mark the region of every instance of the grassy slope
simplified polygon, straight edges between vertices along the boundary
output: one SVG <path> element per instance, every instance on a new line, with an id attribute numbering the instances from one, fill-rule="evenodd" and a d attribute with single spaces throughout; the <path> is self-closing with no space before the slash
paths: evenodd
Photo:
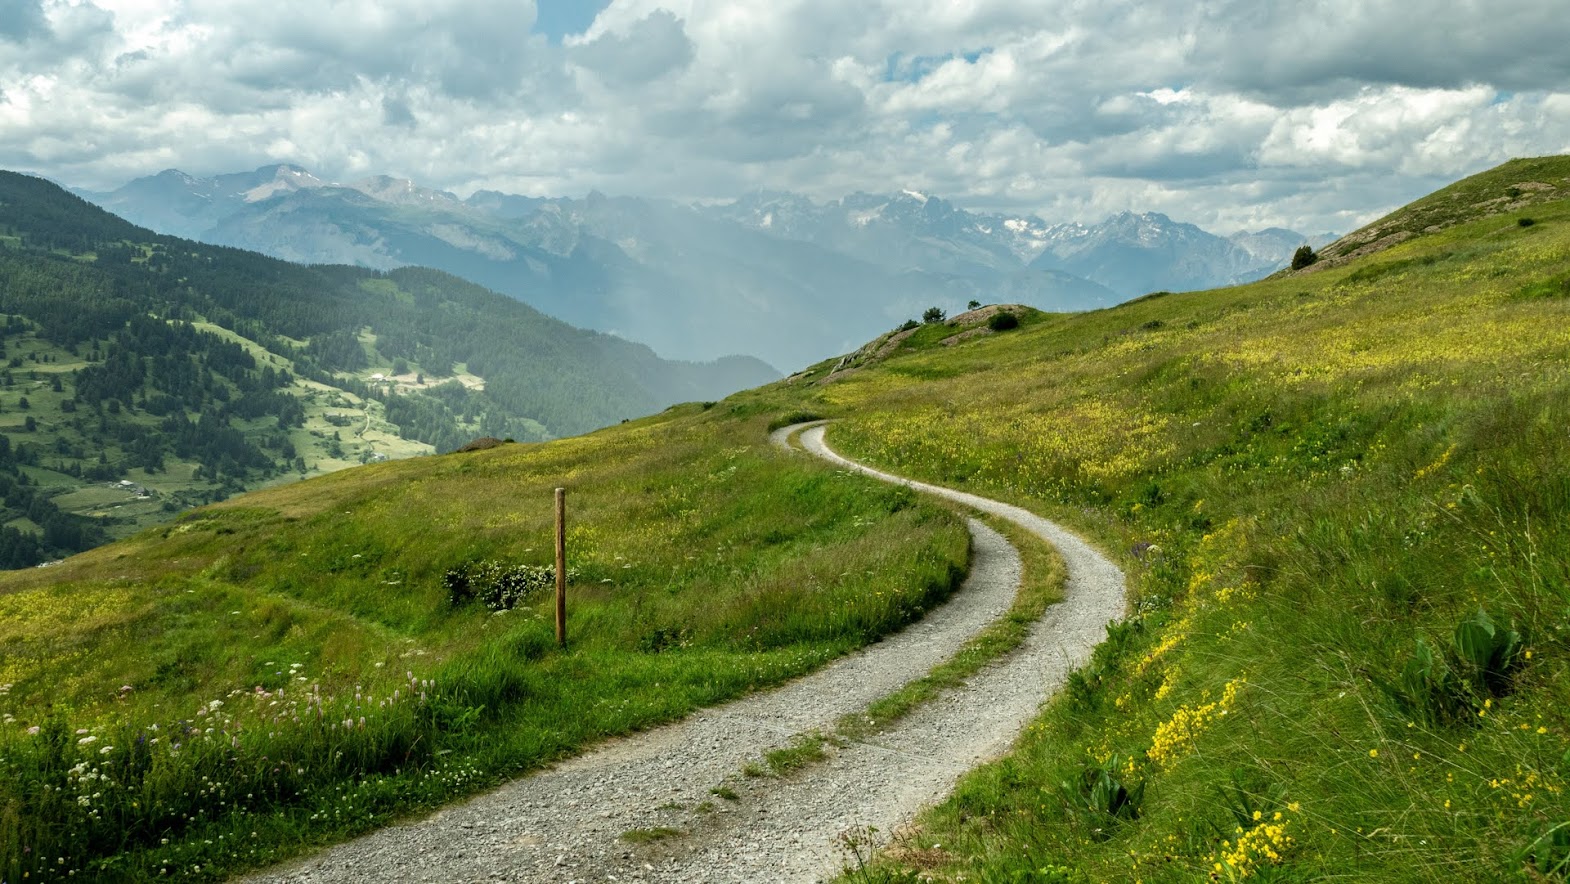
<path id="1" fill-rule="evenodd" d="M 766 445 L 767 413 L 691 406 L 577 439 L 368 466 L 237 498 L 50 568 L 0 575 L 0 877 L 18 881 L 44 855 L 98 878 L 181 875 L 203 879 L 273 859 L 514 775 L 606 735 L 640 728 L 803 671 L 897 627 L 949 592 L 967 556 L 967 536 L 957 519 L 903 491 L 784 456 Z M 568 651 L 555 650 L 548 592 L 503 615 L 448 604 L 442 573 L 466 561 L 549 564 L 552 487 L 569 487 L 569 549 L 574 569 Z"/>
<path id="2" fill-rule="evenodd" d="M 1457 182 L 1397 210 L 1325 247 L 1319 255 L 1333 265 L 1361 250 L 1444 229 L 1454 224 L 1485 216 L 1512 213 L 1517 217 L 1530 216 L 1529 208 L 1542 202 L 1562 199 L 1570 182 L 1570 168 L 1563 157 L 1519 158 Z"/>
<path id="3" fill-rule="evenodd" d="M 562 443 L 367 467 L 237 500 L 47 571 L 0 577 L 0 643 L 9 687 L 3 784 L 22 783 L 0 801 L 0 850 L 43 822 L 77 862 L 132 832 L 119 863 L 198 876 L 245 866 L 475 787 L 598 735 L 640 726 L 810 665 L 907 616 L 916 602 L 896 589 L 944 586 L 965 545 L 958 524 L 898 492 L 761 450 L 769 415 L 837 414 L 835 445 L 900 471 L 1002 497 L 1074 523 L 1124 560 L 1134 578 L 1139 610 L 1005 760 L 970 777 L 905 854 L 914 874 L 973 880 L 1191 880 L 1209 875 L 1387 879 L 1495 876 L 1520 868 L 1526 847 L 1565 819 L 1567 644 L 1566 426 L 1569 408 L 1570 204 L 1534 205 L 1531 228 L 1506 215 L 1458 225 L 1347 266 L 1216 292 L 1166 296 L 1077 317 L 1029 315 L 1022 329 L 942 348 L 935 325 L 908 338 L 905 351 L 817 387 L 830 365 L 702 412 L 694 407 Z M 572 652 L 551 652 L 542 602 L 503 616 L 445 609 L 438 580 L 444 567 L 476 557 L 545 562 L 549 488 L 571 484 L 579 576 Z M 1527 632 L 1532 656 L 1497 693 L 1478 690 L 1458 715 L 1402 705 L 1376 682 L 1395 679 L 1423 636 L 1440 648 L 1478 603 Z M 164 778 L 160 816 L 78 772 L 52 805 L 21 802 L 79 758 L 102 762 L 122 782 L 144 763 Z M 1087 767 L 1144 792 L 1136 820 L 1096 812 L 1081 784 Z M 181 719 L 242 740 L 236 752 L 189 731 L 178 763 L 134 741 Z M 122 671 L 132 673 L 129 696 L 115 700 Z M 276 764 L 292 751 L 306 774 Z"/>
<path id="4" fill-rule="evenodd" d="M 1570 445 L 1570 200 L 1450 226 L 1349 265 L 1230 289 L 1153 298 L 1098 313 L 1052 318 L 949 350 L 918 346 L 834 383 L 797 393 L 812 411 L 845 417 L 829 431 L 832 444 L 888 469 L 1010 500 L 1075 524 L 1126 562 L 1138 610 L 1030 730 L 1013 755 L 970 776 L 901 854 L 866 878 L 1007 881 L 1261 879 L 1445 880 L 1564 874 L 1570 859 L 1570 705 Z M 1474 671 L 1454 657 L 1456 626 L 1483 606 L 1503 629 L 1513 621 L 1528 645 L 1507 678 L 1466 686 Z M 1422 639 L 1440 660 L 1427 679 L 1402 676 Z M 1570 176 L 1570 159 L 1539 160 L 1536 175 Z M 1117 816 L 1115 795 L 1143 785 L 1142 799 Z"/>

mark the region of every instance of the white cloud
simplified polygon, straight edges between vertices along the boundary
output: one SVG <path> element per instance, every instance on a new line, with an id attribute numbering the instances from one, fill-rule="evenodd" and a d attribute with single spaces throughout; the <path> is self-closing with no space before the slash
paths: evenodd
<path id="1" fill-rule="evenodd" d="M 0 13 L 0 157 L 70 183 L 103 188 L 171 166 L 204 175 L 288 159 L 339 179 L 386 171 L 462 193 L 482 186 L 531 194 L 628 193 L 691 199 L 727 197 L 752 186 L 798 190 L 820 198 L 910 186 L 974 207 L 1034 210 L 1051 219 L 1095 219 L 1121 209 L 1153 210 L 1222 227 L 1278 224 L 1312 230 L 1343 228 L 1447 180 L 1510 157 L 1570 150 L 1570 19 L 1534 0 L 1318 0 L 1289 6 L 1241 0 L 1082 3 L 1007 0 L 613 0 L 585 32 L 556 45 L 535 33 L 533 0 L 275 0 L 262 10 L 246 0 L 21 0 Z"/>

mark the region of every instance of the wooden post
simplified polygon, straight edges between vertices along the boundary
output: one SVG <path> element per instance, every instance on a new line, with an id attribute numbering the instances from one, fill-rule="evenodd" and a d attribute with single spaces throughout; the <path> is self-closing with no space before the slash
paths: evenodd
<path id="1" fill-rule="evenodd" d="M 556 590 L 556 631 L 558 646 L 565 647 L 566 643 L 566 529 L 565 525 L 566 511 L 565 501 L 566 489 L 559 487 L 555 489 L 555 568 Z"/>

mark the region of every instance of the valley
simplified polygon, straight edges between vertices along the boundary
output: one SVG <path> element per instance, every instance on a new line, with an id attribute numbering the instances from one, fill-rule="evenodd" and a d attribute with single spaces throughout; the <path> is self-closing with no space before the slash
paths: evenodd
<path id="1" fill-rule="evenodd" d="M 428 265 L 500 291 L 575 325 L 626 335 L 671 358 L 708 360 L 735 353 L 749 354 L 787 372 L 848 349 L 934 305 L 955 313 L 971 300 L 1019 302 L 1048 312 L 1103 308 L 1157 290 L 1200 289 L 1251 281 L 1285 266 L 1298 245 L 1334 240 L 1276 228 L 1222 237 L 1156 213 L 1122 213 L 1098 224 L 1051 223 L 1033 215 L 967 211 L 939 197 L 907 189 L 893 194 L 858 193 L 820 202 L 792 193 L 757 191 L 720 203 L 696 205 L 594 192 L 582 197 L 528 197 L 482 189 L 466 198 L 386 175 L 336 183 L 288 164 L 199 178 L 171 169 L 106 192 L 76 191 L 84 198 L 158 231 L 308 263 L 343 263 L 384 270 L 410 265 Z"/>
<path id="2" fill-rule="evenodd" d="M 54 565 L 0 576 L 0 870 L 123 879 L 215 880 L 256 871 L 481 792 L 537 789 L 606 751 L 638 756 L 663 740 L 655 726 L 701 727 L 722 703 L 836 667 L 834 659 L 920 631 L 983 557 L 961 514 L 912 490 L 776 449 L 771 433 L 825 419 L 828 446 L 879 471 L 998 501 L 1070 528 L 1126 574 L 1127 609 L 1095 612 L 1106 637 L 1019 726 L 1007 753 L 959 777 L 949 796 L 896 831 L 844 814 L 845 881 L 1358 880 L 1559 879 L 1570 866 L 1570 716 L 1561 700 L 1570 686 L 1570 464 L 1563 439 L 1570 385 L 1570 158 L 1515 160 L 1444 189 L 1317 251 L 1321 260 L 1245 286 L 1143 297 L 1105 310 L 1052 314 L 1009 302 L 901 328 L 768 384 L 566 438 L 359 466 L 234 497 Z M 741 848 L 702 853 L 737 817 L 764 818 L 891 729 L 994 702 L 961 698 L 1028 656 L 1060 577 L 1050 552 L 1014 534 L 1026 581 L 973 667 L 966 646 L 912 681 L 806 741 L 789 725 L 729 782 L 698 776 L 666 805 L 600 806 L 593 850 L 650 864 L 693 850 L 718 875 Z M 472 580 L 520 581 L 549 567 L 550 491 L 569 488 L 571 642 L 554 646 L 548 594 L 528 591 L 492 608 L 470 597 Z M 525 830 L 486 829 L 465 864 L 476 876 L 556 874 Z M 13 381 L 49 401 L 48 367 L 70 354 L 29 343 L 33 319 L 6 339 Z M 846 787 L 880 812 L 897 804 L 900 777 Z M 166 321 L 208 348 L 215 378 L 238 354 Z M 1073 544 L 1059 539 L 1067 595 L 1074 598 Z M 315 359 L 349 351 L 341 335 L 316 340 Z M 77 347 L 90 392 L 93 346 Z M 418 297 L 403 271 L 380 275 Z M 23 410 L 2 392 L 0 420 Z"/>
<path id="3" fill-rule="evenodd" d="M 6 0 L 0 22 L 0 884 L 427 884 L 1329 884 L 1570 883 L 1570 16 L 1543 0 L 1139 3 L 543 0 L 383 3 Z"/>
<path id="4" fill-rule="evenodd" d="M 11 430 L 2 460 L 10 481 L 0 542 L 0 567 L 28 567 L 134 533 L 191 508 L 249 490 L 369 462 L 451 450 L 479 436 L 535 442 L 636 417 L 680 401 L 710 399 L 778 376 L 762 362 L 737 356 L 711 363 L 671 362 L 628 340 L 576 329 L 474 284 L 419 267 L 380 273 L 345 267 L 308 267 L 155 234 L 102 212 L 38 179 L 0 172 L 0 317 L 6 366 L 0 376 L 0 427 Z"/>

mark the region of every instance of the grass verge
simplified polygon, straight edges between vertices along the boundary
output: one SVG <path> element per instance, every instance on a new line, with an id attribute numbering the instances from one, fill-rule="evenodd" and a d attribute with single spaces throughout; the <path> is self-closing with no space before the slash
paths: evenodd
<path id="1" fill-rule="evenodd" d="M 797 675 L 905 624 L 950 594 L 962 574 L 969 538 L 956 518 L 910 494 L 776 453 L 766 441 L 766 414 L 694 406 L 579 439 L 368 467 L 248 496 L 49 569 L 0 576 L 0 878 L 72 872 L 98 880 L 215 879 L 336 840 L 525 772 L 606 736 L 640 729 Z M 462 566 L 499 562 L 468 574 L 549 566 L 551 488 L 568 486 L 571 589 L 568 648 L 555 648 L 549 592 L 527 592 L 503 611 L 453 600 L 444 575 Z"/>
<path id="2" fill-rule="evenodd" d="M 1023 569 L 1021 586 L 1009 610 L 971 639 L 952 657 L 932 669 L 928 674 L 873 702 L 864 711 L 842 717 L 835 727 L 836 736 L 850 740 L 865 739 L 895 723 L 944 691 L 960 685 L 985 666 L 1017 648 L 1023 641 L 1033 623 L 1043 615 L 1049 605 L 1062 599 L 1065 573 L 1061 558 L 1046 541 L 1010 522 L 991 516 L 981 516 L 986 522 L 1005 536 L 1021 555 Z"/>
<path id="3" fill-rule="evenodd" d="M 751 778 L 788 773 L 828 758 L 824 746 L 868 739 L 948 690 L 961 685 L 985 666 L 1019 647 L 1032 624 L 1044 614 L 1048 606 L 1062 599 L 1065 571 L 1061 558 L 1047 541 L 1012 523 L 988 514 L 977 515 L 1005 536 L 1020 553 L 1022 562 L 1021 585 L 1008 611 L 964 644 L 955 655 L 934 667 L 930 672 L 868 705 L 863 711 L 841 717 L 828 737 L 816 731 L 796 735 L 788 746 L 764 753 L 763 764 L 750 763 L 743 768 L 742 775 Z M 726 785 L 710 791 L 734 801 L 739 796 Z"/>

